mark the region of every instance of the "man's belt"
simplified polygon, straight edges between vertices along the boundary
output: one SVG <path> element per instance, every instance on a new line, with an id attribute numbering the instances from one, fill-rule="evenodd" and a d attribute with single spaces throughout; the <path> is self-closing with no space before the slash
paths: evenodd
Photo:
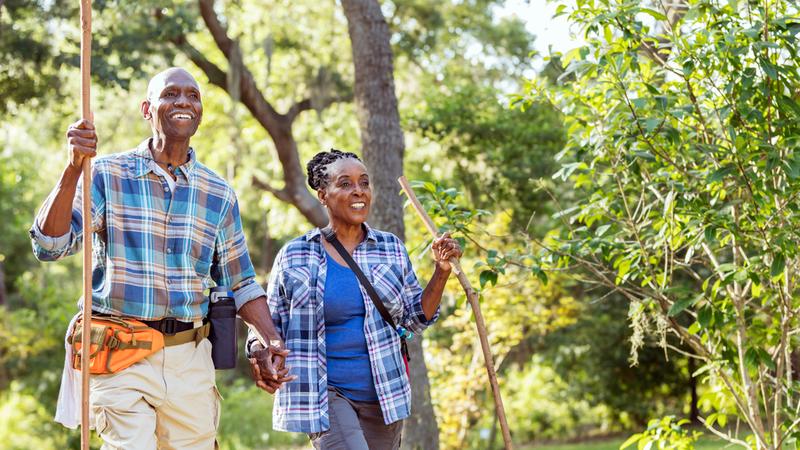
<path id="1" fill-rule="evenodd" d="M 207 319 L 203 319 L 203 325 L 195 328 L 193 322 L 186 322 L 180 321 L 174 318 L 166 318 L 158 320 L 146 320 L 136 319 L 144 324 L 160 332 L 164 335 L 164 340 L 165 346 L 172 346 L 179 345 L 193 341 L 197 344 L 203 339 L 208 337 L 210 333 L 210 325 Z M 112 315 L 103 313 L 93 312 L 93 315 L 100 317 L 115 317 Z"/>
<path id="2" fill-rule="evenodd" d="M 174 318 L 165 318 L 163 319 L 150 321 L 146 320 L 140 320 L 141 322 L 150 327 L 159 331 L 165 335 L 174 335 L 174 334 L 190 330 L 194 328 L 194 324 L 191 322 L 186 322 L 180 321 Z"/>

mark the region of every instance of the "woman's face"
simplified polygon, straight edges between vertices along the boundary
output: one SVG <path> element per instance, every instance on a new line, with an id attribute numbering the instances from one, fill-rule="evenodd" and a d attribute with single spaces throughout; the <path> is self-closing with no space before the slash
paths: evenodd
<path id="1" fill-rule="evenodd" d="M 317 192 L 319 199 L 327 207 L 332 225 L 359 225 L 365 222 L 369 213 L 371 202 L 371 190 L 369 176 L 364 165 L 358 160 L 351 158 L 344 158 L 331 163 L 327 168 L 329 180 L 327 187 Z"/>

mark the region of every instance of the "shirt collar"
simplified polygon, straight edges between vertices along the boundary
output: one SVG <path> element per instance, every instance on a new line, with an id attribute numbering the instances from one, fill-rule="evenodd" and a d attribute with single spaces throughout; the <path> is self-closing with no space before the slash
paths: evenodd
<path id="1" fill-rule="evenodd" d="M 147 138 L 137 146 L 133 153 L 136 156 L 135 161 L 135 174 L 137 178 L 145 175 L 153 170 L 152 166 L 156 164 L 154 159 L 150 150 L 150 144 L 153 138 Z M 177 168 L 176 173 L 184 173 L 187 179 L 193 172 L 197 165 L 196 152 L 190 146 L 188 154 L 189 160 L 185 163 Z"/>
<path id="2" fill-rule="evenodd" d="M 315 228 L 306 233 L 305 237 L 306 241 L 317 241 L 321 238 L 321 233 L 320 228 Z M 373 229 L 365 222 L 362 225 L 366 231 L 366 241 L 370 242 L 377 242 L 377 237 Z"/>

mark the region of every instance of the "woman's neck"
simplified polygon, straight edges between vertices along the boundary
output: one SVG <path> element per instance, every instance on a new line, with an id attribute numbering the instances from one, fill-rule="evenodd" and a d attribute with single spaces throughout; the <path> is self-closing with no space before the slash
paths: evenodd
<path id="1" fill-rule="evenodd" d="M 340 242 L 347 247 L 355 247 L 361 242 L 362 242 L 365 236 L 365 230 L 361 224 L 343 224 L 331 222 L 328 227 L 333 230 Z"/>

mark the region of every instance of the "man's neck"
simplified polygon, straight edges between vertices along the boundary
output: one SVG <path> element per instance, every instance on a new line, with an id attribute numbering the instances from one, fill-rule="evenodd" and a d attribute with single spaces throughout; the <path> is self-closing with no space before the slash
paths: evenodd
<path id="1" fill-rule="evenodd" d="M 188 161 L 189 145 L 189 139 L 177 141 L 155 134 L 150 142 L 150 150 L 155 161 L 160 164 L 175 167 L 181 166 Z"/>

